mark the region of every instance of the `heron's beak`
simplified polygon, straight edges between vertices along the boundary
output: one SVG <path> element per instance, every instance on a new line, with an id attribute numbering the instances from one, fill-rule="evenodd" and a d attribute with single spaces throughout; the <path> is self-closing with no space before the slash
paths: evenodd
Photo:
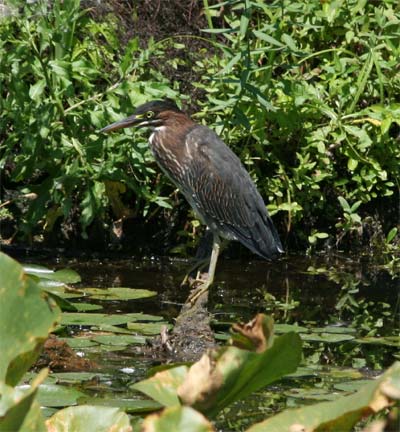
<path id="1" fill-rule="evenodd" d="M 146 122 L 141 115 L 132 115 L 124 119 L 113 123 L 101 129 L 100 132 L 104 132 L 106 133 L 123 128 L 136 126 L 140 126 L 140 125 L 144 126 Z"/>

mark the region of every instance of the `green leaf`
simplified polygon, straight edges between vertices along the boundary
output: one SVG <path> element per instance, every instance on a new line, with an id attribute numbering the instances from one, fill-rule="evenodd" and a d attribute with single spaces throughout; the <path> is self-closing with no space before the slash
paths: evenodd
<path id="1" fill-rule="evenodd" d="M 55 384 L 42 384 L 39 388 L 38 395 L 38 399 L 39 403 L 43 406 L 50 407 L 64 407 L 70 405 L 75 405 L 79 398 L 83 397 L 85 394 L 76 389 L 72 387 Z"/>
<path id="2" fill-rule="evenodd" d="M 272 346 L 261 353 L 250 352 L 233 347 L 223 349 L 217 359 L 217 363 L 210 369 L 209 359 L 205 356 L 196 364 L 192 366 L 184 383 L 180 388 L 178 393 L 183 403 L 188 404 L 212 417 L 224 408 L 236 401 L 244 398 L 286 375 L 295 371 L 301 359 L 301 339 L 296 333 L 288 333 L 275 339 Z M 203 375 L 199 370 L 208 371 L 211 373 Z M 198 387 L 193 387 L 196 383 Z"/>
<path id="3" fill-rule="evenodd" d="M 125 324 L 129 322 L 141 320 L 146 320 L 146 315 L 138 313 L 118 314 L 90 313 L 79 312 L 73 313 L 69 313 L 67 312 L 62 314 L 61 321 L 61 325 L 83 325 L 87 326 L 94 325 L 118 325 Z M 156 318 L 161 319 L 160 316 Z"/>
<path id="4" fill-rule="evenodd" d="M 352 205 L 350 210 L 351 212 L 352 213 L 353 213 L 358 210 L 358 209 L 362 203 L 362 201 L 360 200 L 358 201 Z"/>
<path id="5" fill-rule="evenodd" d="M 22 267 L 15 261 L 0 251 L 0 381 L 5 380 L 7 384 L 15 385 L 37 358 L 42 344 L 49 334 L 55 327 L 56 322 L 60 320 L 60 310 L 55 304 L 44 297 L 42 291 L 33 280 L 25 275 Z"/>
<path id="6" fill-rule="evenodd" d="M 44 79 L 41 79 L 34 84 L 30 86 L 29 95 L 32 100 L 36 101 L 36 102 L 40 100 L 41 97 L 46 86 L 46 83 Z"/>
<path id="7" fill-rule="evenodd" d="M 387 243 L 391 243 L 394 238 L 396 237 L 397 233 L 398 232 L 397 227 L 395 227 L 391 229 L 387 235 L 386 240 Z"/>
<path id="8" fill-rule="evenodd" d="M 273 382 L 285 375 L 295 371 L 301 359 L 301 341 L 299 336 L 292 332 L 276 338 L 270 348 L 272 319 L 260 314 L 254 319 L 245 330 L 238 331 L 235 337 L 235 341 L 239 341 L 240 334 L 243 342 L 247 339 L 247 343 L 241 343 L 241 345 L 251 346 L 255 349 L 264 349 L 260 353 L 233 347 L 223 347 L 206 354 L 188 370 L 187 366 L 181 366 L 156 373 L 153 377 L 135 384 L 133 388 L 142 392 L 166 406 L 176 405 L 179 401 L 183 404 L 191 406 L 207 415 L 214 416 L 225 407 L 238 400 L 243 398 Z"/>
<path id="9" fill-rule="evenodd" d="M 140 391 L 164 406 L 171 407 L 180 403 L 177 393 L 178 388 L 183 382 L 186 377 L 189 368 L 186 366 L 178 366 L 180 367 L 171 368 L 167 370 L 157 373 L 149 379 L 138 382 L 131 386 L 131 388 Z"/>
<path id="10" fill-rule="evenodd" d="M 92 299 L 107 300 L 131 300 L 151 297 L 157 295 L 156 291 L 152 291 L 144 289 L 136 289 L 121 287 L 112 287 L 110 288 L 85 288 L 84 290 L 85 294 L 89 295 Z"/>
<path id="11" fill-rule="evenodd" d="M 141 432 L 165 432 L 169 431 L 178 432 L 211 432 L 215 431 L 213 425 L 200 413 L 189 407 L 183 407 L 179 405 L 164 409 L 160 414 L 154 414 L 147 417 L 141 425 Z"/>
<path id="12" fill-rule="evenodd" d="M 253 32 L 255 36 L 259 39 L 281 48 L 284 48 L 285 46 L 284 44 L 274 38 L 263 32 L 256 30 L 253 31 Z"/>
<path id="13" fill-rule="evenodd" d="M 339 398 L 333 401 L 320 403 L 296 409 L 288 409 L 279 414 L 249 428 L 246 432 L 277 432 L 294 430 L 321 431 L 337 431 L 346 432 L 350 431 L 357 422 L 368 413 L 376 413 L 392 405 L 394 401 L 400 400 L 400 362 L 397 362 L 389 369 L 377 380 L 373 380 L 358 391 L 352 395 Z"/>
<path id="14" fill-rule="evenodd" d="M 81 282 L 81 278 L 79 274 L 75 271 L 71 269 L 63 269 L 56 271 L 54 271 L 42 266 L 29 264 L 23 265 L 23 267 L 26 274 L 33 275 L 41 279 L 47 279 L 51 280 L 65 284 L 69 284 L 77 283 Z"/>
<path id="15" fill-rule="evenodd" d="M 155 335 L 160 334 L 162 326 L 166 326 L 170 330 L 172 326 L 164 322 L 158 323 L 141 323 L 133 322 L 131 323 L 127 323 L 127 328 L 132 331 L 145 335 Z"/>
<path id="16" fill-rule="evenodd" d="M 346 334 L 323 333 L 319 334 L 312 333 L 310 334 L 302 334 L 301 336 L 302 340 L 313 342 L 333 343 L 337 343 L 355 339 L 355 336 Z"/>
<path id="17" fill-rule="evenodd" d="M 293 51 L 298 51 L 298 49 L 294 40 L 291 36 L 287 34 L 283 34 L 281 38 L 282 42 L 289 48 Z"/>
<path id="18" fill-rule="evenodd" d="M 90 339 L 102 345 L 115 346 L 124 346 L 140 344 L 146 344 L 146 338 L 142 336 L 132 335 L 127 335 L 99 335 L 91 337 Z"/>
<path id="19" fill-rule="evenodd" d="M 26 432 L 30 431 L 39 432 L 47 432 L 41 412 L 40 405 L 35 401 L 39 386 L 47 376 L 47 370 L 43 370 L 32 382 L 30 386 L 22 388 L 14 388 L 6 385 L 4 382 L 0 381 L 0 431 L 17 431 Z"/>
<path id="20" fill-rule="evenodd" d="M 100 406 L 96 406 L 82 405 L 84 406 L 69 407 L 59 411 L 46 421 L 48 429 L 54 432 L 64 432 L 68 431 L 81 432 L 85 431 L 108 432 L 131 432 L 132 430 L 128 415 L 117 408 Z"/>
<path id="21" fill-rule="evenodd" d="M 350 158 L 349 157 L 347 165 L 349 170 L 352 171 L 353 171 L 357 168 L 358 164 L 358 161 L 354 159 Z"/>
<path id="22" fill-rule="evenodd" d="M 351 213 L 351 209 L 349 204 L 346 199 L 340 196 L 339 195 L 338 199 L 343 209 L 346 213 Z"/>

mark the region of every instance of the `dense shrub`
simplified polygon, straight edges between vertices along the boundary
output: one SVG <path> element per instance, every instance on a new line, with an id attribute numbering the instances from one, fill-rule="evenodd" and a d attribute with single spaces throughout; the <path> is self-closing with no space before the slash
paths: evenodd
<path id="1" fill-rule="evenodd" d="M 213 127 L 241 157 L 255 180 L 282 232 L 296 232 L 303 246 L 320 238 L 362 231 L 364 221 L 381 207 L 386 218 L 381 220 L 386 231 L 395 223 L 399 186 L 400 147 L 399 138 L 400 112 L 400 73 L 398 60 L 400 56 L 400 12 L 396 1 L 367 2 L 360 0 L 322 2 L 260 1 L 227 1 L 220 4 L 204 3 L 209 26 L 195 51 L 188 50 L 189 41 L 200 37 L 176 35 L 159 41 L 147 38 L 145 49 L 138 35 L 121 47 L 117 19 L 110 13 L 94 19 L 77 1 L 42 1 L 10 7 L 10 15 L 0 20 L 0 134 L 3 201 L 7 200 L 8 217 L 14 218 L 18 235 L 25 236 L 52 231 L 54 227 L 69 223 L 77 227 L 84 236 L 88 227 L 99 221 L 105 228 L 114 220 L 136 216 L 147 220 L 159 206 L 169 211 L 173 187 L 157 175 L 144 135 L 133 140 L 133 131 L 102 137 L 96 131 L 108 123 L 130 113 L 135 106 L 149 99 L 167 97 L 189 101 L 191 94 L 179 94 L 184 85 L 174 80 L 172 71 L 191 70 L 196 78 L 193 94 L 205 96 L 196 102 L 202 109 L 194 118 Z"/>

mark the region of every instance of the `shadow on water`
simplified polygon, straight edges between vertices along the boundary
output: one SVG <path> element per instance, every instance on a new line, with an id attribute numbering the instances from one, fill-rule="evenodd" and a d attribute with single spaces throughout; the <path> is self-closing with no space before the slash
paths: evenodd
<path id="1" fill-rule="evenodd" d="M 370 336 L 374 338 L 398 336 L 399 280 L 370 262 L 344 256 L 326 257 L 289 256 L 277 262 L 266 262 L 258 259 L 248 262 L 221 259 L 218 264 L 216 282 L 211 289 L 209 300 L 209 310 L 213 316 L 213 327 L 217 334 L 226 336 L 231 322 L 248 322 L 258 311 L 273 315 L 277 324 L 295 324 L 313 329 L 330 327 L 341 327 L 353 330 L 357 337 Z M 329 399 L 335 382 L 329 374 L 324 377 L 324 368 L 350 370 L 348 378 L 361 378 L 375 374 L 392 363 L 396 357 L 396 348 L 389 344 L 352 345 L 347 342 L 326 345 L 313 338 L 303 341 L 304 367 L 311 368 L 305 373 L 307 394 L 302 390 L 298 396 L 298 388 L 305 386 L 300 376 L 286 379 L 280 386 L 272 386 L 264 392 L 235 405 L 231 411 L 227 410 L 221 422 L 222 430 L 235 430 L 267 416 L 286 406 L 296 406 L 298 397 L 302 402 Z M 103 312 L 121 314 L 132 312 L 141 312 L 161 316 L 172 324 L 189 292 L 179 286 L 190 265 L 187 261 L 162 258 L 147 259 L 125 258 L 43 258 L 34 259 L 20 258 L 21 261 L 45 264 L 51 268 L 69 267 L 80 273 L 83 287 L 127 287 L 154 290 L 159 295 L 146 299 L 127 301 L 95 301 L 103 306 Z M 135 347 L 97 351 L 90 348 L 80 350 L 83 355 L 100 365 L 99 380 L 80 383 L 79 387 L 97 403 L 102 400 L 142 398 L 129 389 L 129 385 L 145 377 L 149 368 L 160 364 L 159 360 L 144 355 Z M 71 326 L 68 330 L 71 336 L 80 330 Z M 316 375 L 309 371 L 316 367 Z"/>

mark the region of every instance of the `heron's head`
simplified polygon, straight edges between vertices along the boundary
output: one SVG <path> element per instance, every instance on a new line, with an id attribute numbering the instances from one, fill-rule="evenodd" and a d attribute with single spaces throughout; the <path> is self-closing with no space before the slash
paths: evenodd
<path id="1" fill-rule="evenodd" d="M 100 132 L 110 132 L 119 129 L 129 127 L 151 127 L 153 128 L 163 126 L 170 117 L 176 114 L 183 114 L 181 110 L 177 106 L 171 99 L 166 99 L 164 100 L 159 100 L 151 101 L 139 106 L 132 115 L 124 119 L 111 124 L 100 130 Z"/>

